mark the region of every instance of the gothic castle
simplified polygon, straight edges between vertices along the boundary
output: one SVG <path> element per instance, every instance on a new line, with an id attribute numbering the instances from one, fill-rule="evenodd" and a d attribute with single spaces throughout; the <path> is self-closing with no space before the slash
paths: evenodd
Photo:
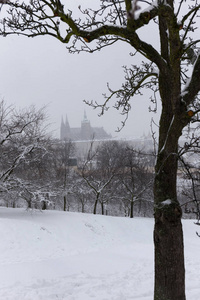
<path id="1" fill-rule="evenodd" d="M 84 117 L 81 123 L 81 127 L 77 128 L 71 128 L 68 121 L 67 116 L 65 122 L 64 122 L 63 118 L 62 118 L 60 130 L 60 139 L 63 140 L 81 141 L 94 139 L 97 140 L 102 140 L 111 138 L 111 135 L 107 134 L 103 127 L 93 127 L 90 125 L 90 121 L 88 120 L 85 111 L 84 113 Z"/>

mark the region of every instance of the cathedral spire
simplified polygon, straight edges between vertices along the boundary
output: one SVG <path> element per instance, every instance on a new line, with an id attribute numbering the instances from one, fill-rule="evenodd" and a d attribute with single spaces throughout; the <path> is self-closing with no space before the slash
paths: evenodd
<path id="1" fill-rule="evenodd" d="M 65 124 L 66 128 L 69 128 L 70 127 L 69 124 L 67 116 L 67 115 L 66 113 Z"/>
<path id="2" fill-rule="evenodd" d="M 84 113 L 83 122 L 88 122 L 87 115 L 86 116 L 86 111 L 84 109 Z"/>
<path id="3" fill-rule="evenodd" d="M 63 118 L 63 115 L 61 119 L 60 134 L 60 138 L 62 141 L 65 137 L 65 126 Z"/>
<path id="4" fill-rule="evenodd" d="M 106 133 L 103 128 L 96 127 L 92 127 L 87 117 L 86 111 L 84 110 L 83 116 L 80 127 L 72 128 L 70 127 L 67 115 L 61 118 L 60 136 L 61 140 L 83 141 L 87 141 L 95 138 L 101 140 L 110 138 L 111 136 Z"/>
<path id="5" fill-rule="evenodd" d="M 63 115 L 61 120 L 60 135 L 60 139 L 63 140 L 67 140 L 71 138 L 70 129 L 70 128 L 69 124 L 68 119 L 66 114 L 65 122 L 64 123 L 63 117 Z"/>

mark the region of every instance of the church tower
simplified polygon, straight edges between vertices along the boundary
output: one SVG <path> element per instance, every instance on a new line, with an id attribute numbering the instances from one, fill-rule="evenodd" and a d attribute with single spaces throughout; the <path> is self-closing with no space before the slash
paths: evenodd
<path id="1" fill-rule="evenodd" d="M 85 110 L 84 112 L 84 117 L 81 123 L 81 139 L 83 140 L 87 140 L 92 139 L 92 129 L 90 123 L 90 122 L 87 118 Z"/>
<path id="2" fill-rule="evenodd" d="M 60 139 L 63 140 L 69 140 L 71 138 L 70 129 L 69 123 L 67 117 L 67 115 L 64 123 L 63 118 L 62 116 L 60 131 Z"/>
<path id="3" fill-rule="evenodd" d="M 65 120 L 62 116 L 60 130 L 60 139 L 62 140 L 81 141 L 87 141 L 93 139 L 103 140 L 106 139 L 111 138 L 111 136 L 107 134 L 103 128 L 104 127 L 92 127 L 89 120 L 88 119 L 85 111 L 84 110 L 84 115 L 82 120 L 81 122 L 81 126 L 77 127 L 70 127 L 67 116 L 66 116 Z"/>
<path id="4" fill-rule="evenodd" d="M 64 140 L 65 132 L 65 125 L 63 120 L 63 116 L 61 120 L 60 133 L 60 139 L 63 140 Z"/>

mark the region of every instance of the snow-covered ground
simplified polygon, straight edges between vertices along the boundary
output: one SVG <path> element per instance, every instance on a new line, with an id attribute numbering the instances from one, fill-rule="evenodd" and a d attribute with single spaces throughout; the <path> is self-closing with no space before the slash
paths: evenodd
<path id="1" fill-rule="evenodd" d="M 0 300 L 110 300 L 127 300 L 131 299 L 146 300 L 153 300 L 153 242 L 152 238 L 153 226 L 153 219 L 141 218 L 134 219 L 84 214 L 53 211 L 38 212 L 28 212 L 22 209 L 10 209 L 0 207 Z M 186 275 L 187 300 L 198 299 L 200 292 L 199 276 L 200 270 L 200 240 L 195 233 L 199 229 L 192 220 L 184 220 Z"/>

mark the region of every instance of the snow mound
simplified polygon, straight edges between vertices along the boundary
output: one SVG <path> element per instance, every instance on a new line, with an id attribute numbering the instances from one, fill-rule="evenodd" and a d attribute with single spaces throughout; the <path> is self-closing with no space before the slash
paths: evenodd
<path id="1" fill-rule="evenodd" d="M 22 209 L 0 208 L 0 234 L 1 238 L 0 249 L 1 253 L 0 260 L 0 299 L 7 300 L 101 300 L 126 300 L 131 299 L 152 300 L 153 288 L 153 219 L 141 218 L 132 219 L 85 214 L 48 211 L 41 212 L 37 211 L 28 212 Z M 194 232 L 198 229 L 191 220 L 183 221 L 185 235 L 187 287 L 187 299 L 192 300 L 196 298 L 200 291 L 198 279 L 198 273 L 200 265 L 198 256 L 200 240 Z"/>

